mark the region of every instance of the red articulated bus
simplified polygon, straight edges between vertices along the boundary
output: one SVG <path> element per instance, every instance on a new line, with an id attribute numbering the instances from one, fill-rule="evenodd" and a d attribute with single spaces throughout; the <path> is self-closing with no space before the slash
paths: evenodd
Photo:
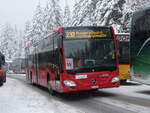
<path id="1" fill-rule="evenodd" d="M 48 88 L 51 94 L 58 92 L 62 93 L 79 91 L 90 90 L 95 90 L 101 88 L 109 88 L 116 87 L 120 86 L 118 66 L 118 62 L 116 42 L 115 36 L 112 27 L 68 27 L 64 28 L 62 27 L 55 32 L 49 35 L 37 43 L 31 45 L 31 47 L 26 47 L 27 71 L 27 79 L 31 82 Z"/>

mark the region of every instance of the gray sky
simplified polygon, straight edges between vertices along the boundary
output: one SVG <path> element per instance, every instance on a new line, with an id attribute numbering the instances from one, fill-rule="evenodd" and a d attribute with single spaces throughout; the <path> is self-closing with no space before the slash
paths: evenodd
<path id="1" fill-rule="evenodd" d="M 17 25 L 17 27 L 23 29 L 24 25 L 27 20 L 31 20 L 33 15 L 36 8 L 37 3 L 38 5 L 39 0 L 0 0 L 0 26 L 6 23 L 9 23 L 13 25 Z M 40 2 L 43 8 L 45 5 L 47 0 L 40 0 Z M 72 9 L 72 7 L 74 2 L 74 0 L 68 0 L 68 3 Z M 65 2 L 65 0 L 60 0 L 60 3 L 62 7 L 64 6 Z"/>

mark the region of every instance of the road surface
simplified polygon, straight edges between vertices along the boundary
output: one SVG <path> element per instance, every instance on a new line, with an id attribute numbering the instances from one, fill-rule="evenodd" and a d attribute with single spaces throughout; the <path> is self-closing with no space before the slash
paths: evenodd
<path id="1" fill-rule="evenodd" d="M 7 82 L 3 85 L 5 86 L 0 87 L 0 113 L 150 113 L 150 86 L 143 85 L 133 82 L 130 81 L 126 84 L 125 84 L 118 88 L 100 89 L 99 91 L 93 92 L 83 92 L 79 94 L 71 94 L 63 96 L 60 95 L 54 96 L 49 95 L 48 90 L 45 88 L 40 87 L 35 85 L 30 85 L 30 84 L 26 82 L 25 75 L 21 75 L 11 74 L 7 76 Z"/>

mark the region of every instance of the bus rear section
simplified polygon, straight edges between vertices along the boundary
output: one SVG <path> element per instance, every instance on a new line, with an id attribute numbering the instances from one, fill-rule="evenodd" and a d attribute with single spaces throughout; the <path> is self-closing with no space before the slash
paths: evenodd
<path id="1" fill-rule="evenodd" d="M 6 74 L 4 70 L 0 70 L 0 86 L 2 86 L 5 81 L 6 83 Z"/>
<path id="2" fill-rule="evenodd" d="M 6 83 L 6 73 L 4 69 L 3 70 L 3 66 L 5 63 L 5 59 L 4 55 L 0 52 L 0 86 L 2 86 L 5 81 Z"/>
<path id="3" fill-rule="evenodd" d="M 29 54 L 27 60 L 27 65 L 29 65 L 27 69 L 28 74 L 27 75 L 27 79 L 34 83 L 47 87 L 48 87 L 51 92 L 57 91 L 63 93 L 68 92 L 72 92 L 90 90 L 102 88 L 107 88 L 118 87 L 120 86 L 118 66 L 118 59 L 116 54 L 117 52 L 116 44 L 116 40 L 113 31 L 112 27 L 68 27 L 66 28 L 59 28 L 55 34 L 49 36 L 39 43 L 32 49 L 33 51 L 28 50 Z M 45 45 L 48 45 L 48 47 L 41 46 L 46 41 Z M 40 46 L 45 48 L 38 49 Z"/>
<path id="4" fill-rule="evenodd" d="M 123 83 L 127 81 L 127 80 L 131 78 L 130 75 L 130 40 L 129 33 L 117 33 L 116 35 L 118 50 L 119 67 L 119 76 L 122 83 L 123 81 Z"/>

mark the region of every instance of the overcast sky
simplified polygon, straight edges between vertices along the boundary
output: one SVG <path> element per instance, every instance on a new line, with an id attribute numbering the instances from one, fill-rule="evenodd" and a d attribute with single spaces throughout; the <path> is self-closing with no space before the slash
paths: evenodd
<path id="1" fill-rule="evenodd" d="M 4 23 L 9 23 L 13 25 L 17 25 L 17 27 L 23 29 L 24 25 L 27 20 L 31 20 L 34 12 L 39 1 L 39 0 L 0 0 L 0 26 L 6 24 Z M 75 0 L 68 0 L 68 3 L 71 8 L 72 8 L 74 1 Z M 40 0 L 41 5 L 43 6 L 41 7 L 44 7 L 46 3 L 47 0 Z M 60 3 L 62 7 L 64 7 L 65 1 L 66 0 L 60 0 Z"/>

